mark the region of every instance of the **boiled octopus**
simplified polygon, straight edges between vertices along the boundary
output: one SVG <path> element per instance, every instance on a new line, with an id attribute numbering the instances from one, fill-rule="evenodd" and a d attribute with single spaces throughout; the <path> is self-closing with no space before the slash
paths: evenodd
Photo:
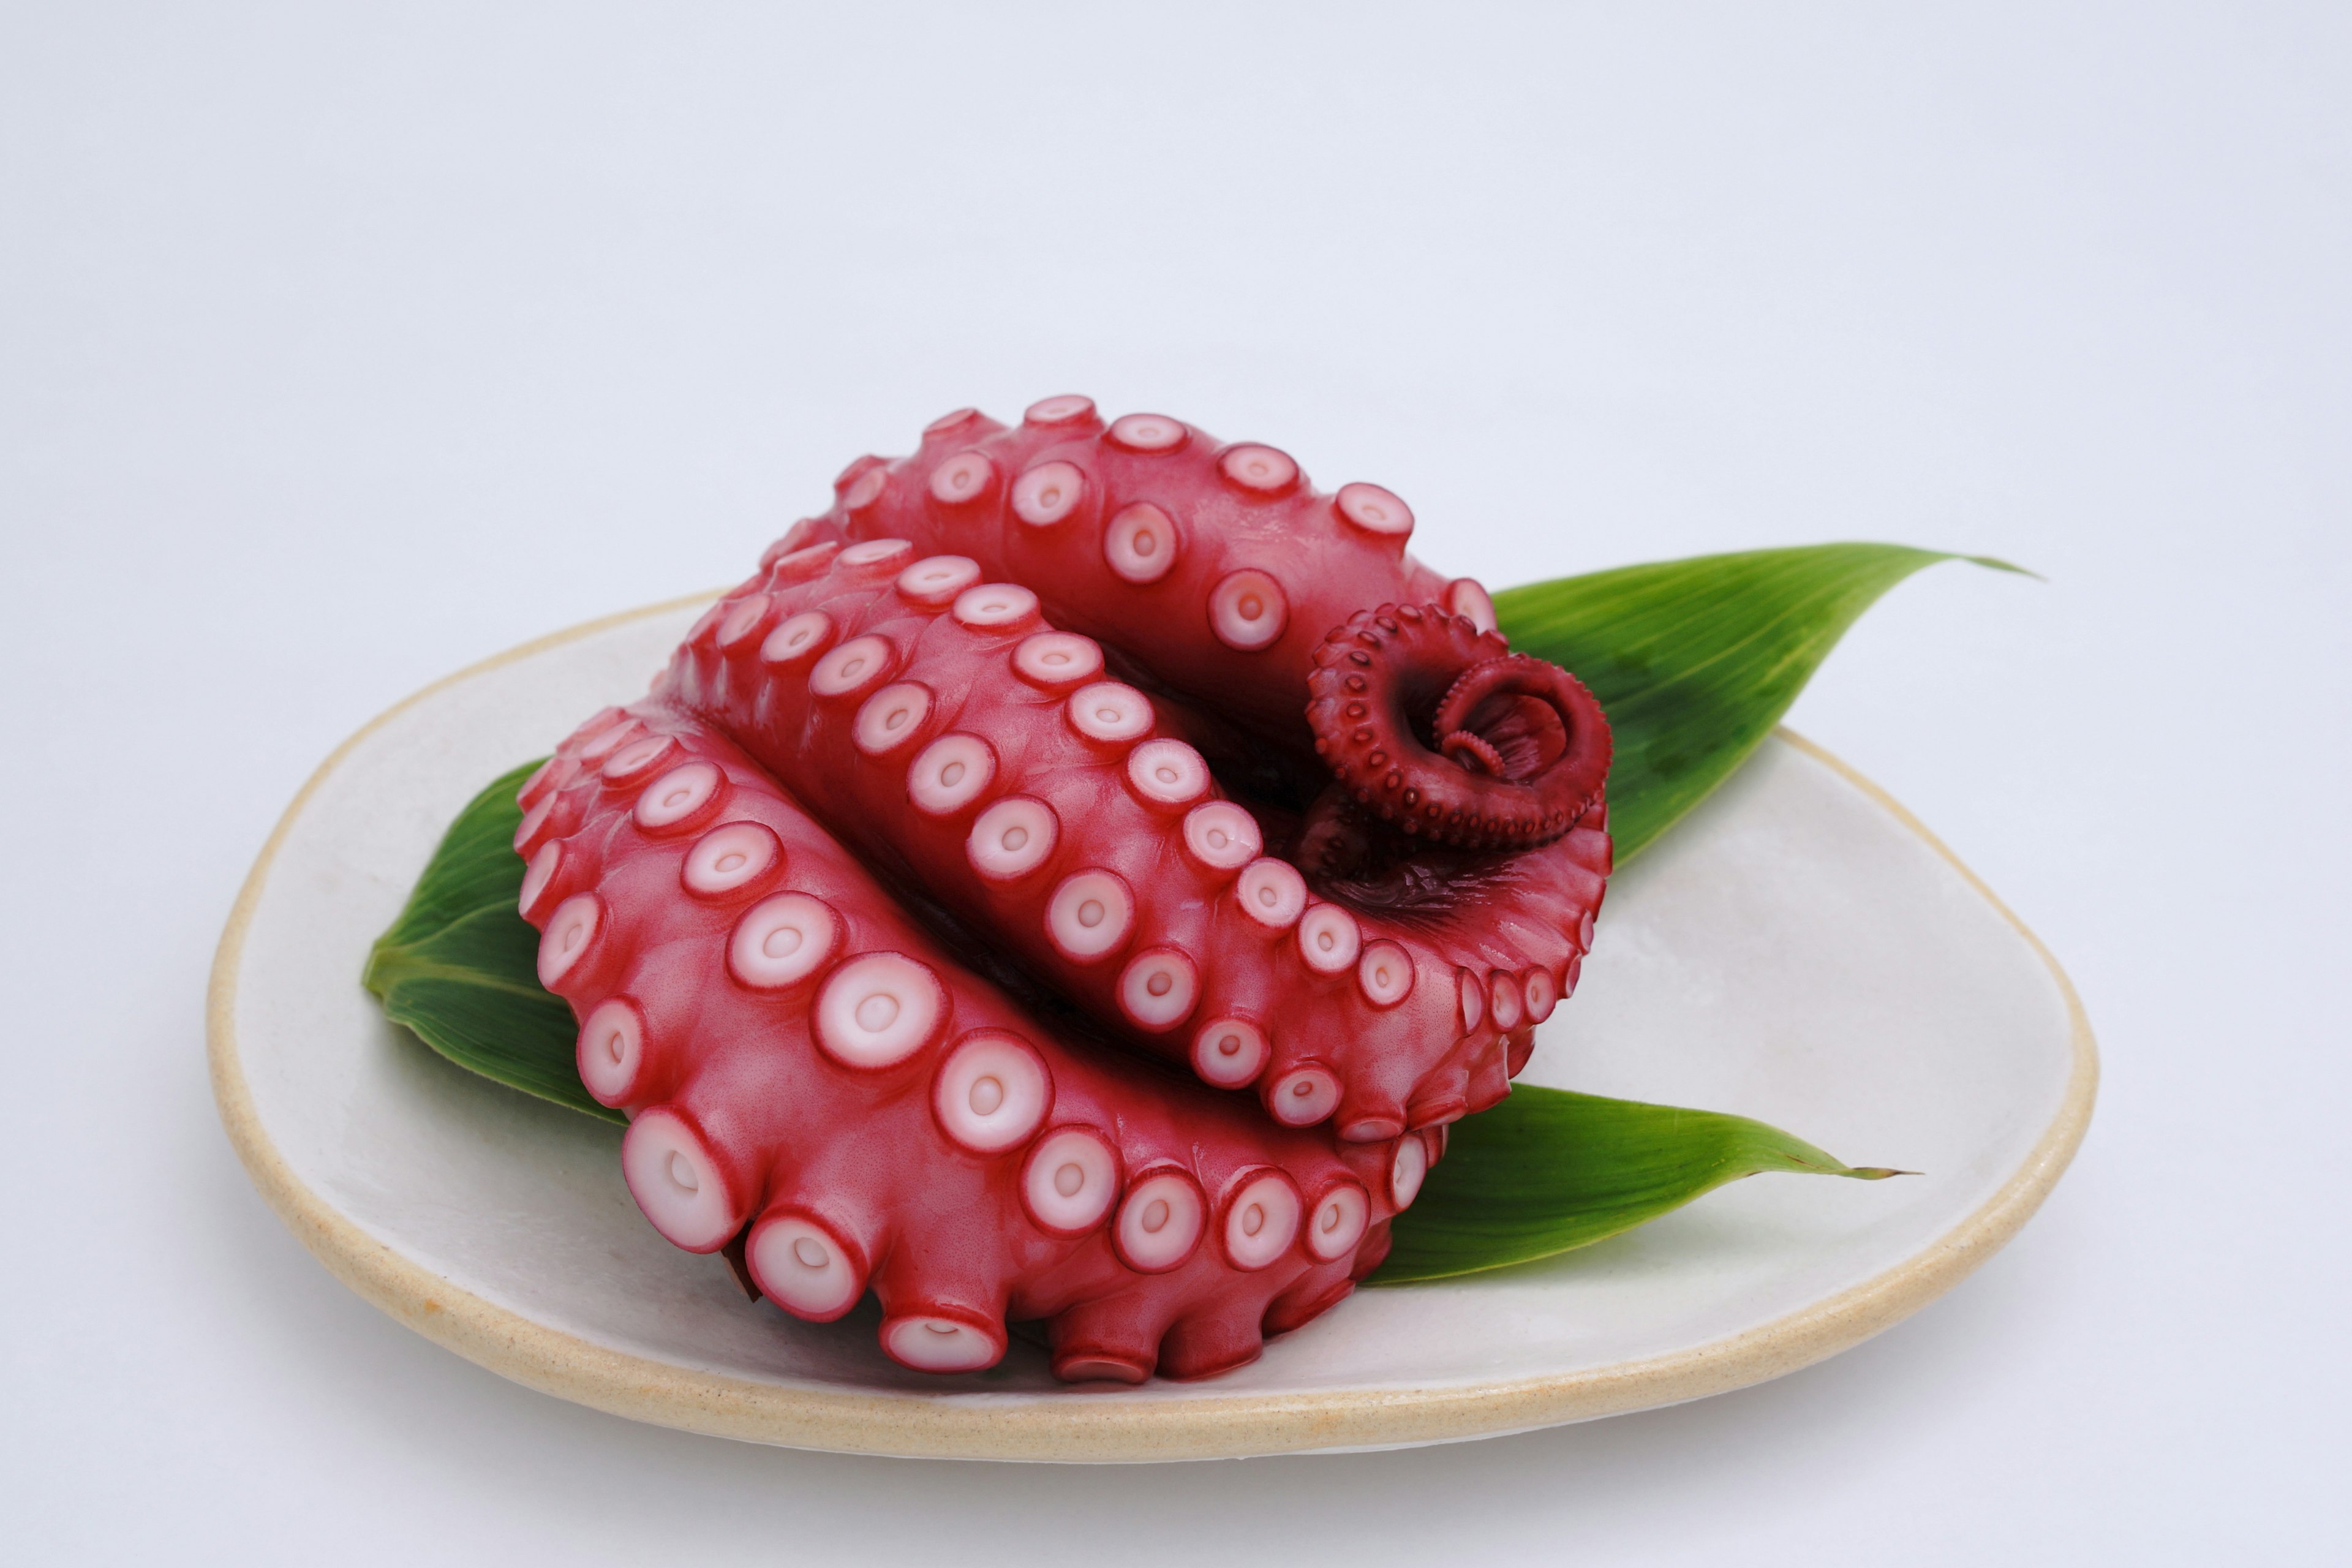
<path id="1" fill-rule="evenodd" d="M 1604 794 L 1611 735 L 1597 702 L 1566 670 L 1509 649 L 1478 584 L 1435 575 L 1405 552 L 1411 510 L 1376 485 L 1317 493 L 1286 454 L 1147 414 L 1105 423 L 1087 398 L 1052 397 L 1009 428 L 968 409 L 932 423 L 913 457 L 852 463 L 827 513 L 800 522 L 692 629 L 646 700 L 585 721 L 521 790 L 522 915 L 541 931 L 540 979 L 580 1017 L 579 1073 L 592 1095 L 630 1115 L 623 1173 L 646 1216 L 674 1244 L 701 1253 L 734 1247 L 758 1289 L 795 1316 L 828 1321 L 874 1293 L 887 1353 L 919 1371 L 976 1372 L 1003 1356 L 1008 1322 L 1043 1322 L 1055 1375 L 1076 1381 L 1213 1376 L 1333 1306 L 1377 1266 L 1454 1120 L 1501 1100 L 1551 1008 L 1574 990 L 1612 866 Z"/>

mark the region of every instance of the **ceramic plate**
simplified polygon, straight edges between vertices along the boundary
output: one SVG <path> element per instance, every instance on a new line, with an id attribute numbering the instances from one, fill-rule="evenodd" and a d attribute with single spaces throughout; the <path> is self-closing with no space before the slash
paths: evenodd
<path id="1" fill-rule="evenodd" d="M 998 1369 L 944 1380 L 900 1370 L 877 1351 L 872 1303 L 835 1325 L 806 1325 L 743 1298 L 719 1259 L 674 1250 L 640 1218 L 619 1175 L 619 1130 L 469 1076 L 385 1022 L 358 980 L 372 939 L 392 921 L 449 819 L 487 779 L 551 747 L 583 714 L 638 693 L 708 599 L 624 615 L 530 645 L 439 683 L 375 721 L 326 762 L 288 811 L 253 870 L 222 942 L 209 1003 L 211 1068 L 223 1120 L 256 1184 L 308 1247 L 367 1300 L 457 1352 L 528 1385 L 631 1417 L 730 1437 L 846 1451 L 986 1458 L 1135 1460 L 1397 1446 L 1487 1436 L 1672 1403 L 1752 1384 L 1818 1361 L 1900 1320 L 1960 1279 L 2025 1221 L 2065 1167 L 2090 1116 L 2095 1049 L 2071 985 L 2041 944 L 1899 805 L 1830 756 L 1786 731 L 1615 882 L 1580 994 L 1544 1026 L 1525 1081 L 1748 1114 L 1781 1125 L 1849 1160 L 1924 1173 L 1877 1184 L 1770 1174 L 1735 1184 L 1632 1234 L 1550 1261 L 1458 1281 L 1364 1291 L 1239 1372 L 1207 1383 L 1067 1390 L 1019 1337 Z"/>

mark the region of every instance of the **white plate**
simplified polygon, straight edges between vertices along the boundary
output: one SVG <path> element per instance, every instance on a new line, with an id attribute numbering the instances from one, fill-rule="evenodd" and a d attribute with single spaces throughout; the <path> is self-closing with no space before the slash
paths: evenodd
<path id="1" fill-rule="evenodd" d="M 1066 1390 L 1022 1340 L 992 1373 L 943 1380 L 899 1370 L 877 1351 L 870 1305 L 835 1325 L 808 1326 L 742 1298 L 719 1260 L 674 1250 L 638 1216 L 618 1173 L 618 1130 L 469 1076 L 385 1022 L 358 980 L 371 942 L 393 919 L 449 819 L 488 778 L 551 747 L 584 713 L 639 691 L 707 599 L 635 612 L 548 638 L 448 679 L 378 719 L 331 756 L 292 805 L 254 868 L 220 946 L 208 1011 L 214 1086 L 225 1122 L 255 1183 L 307 1246 L 361 1295 L 431 1339 L 523 1384 L 626 1416 L 732 1437 L 830 1449 L 959 1458 L 1133 1460 L 1395 1446 L 1486 1436 L 1662 1405 L 1756 1383 L 1824 1358 L 1896 1321 L 1960 1279 L 2024 1222 L 2064 1169 L 2090 1117 L 2095 1049 L 2072 986 L 2042 946 L 1906 812 L 1838 762 L 1786 731 L 1615 883 L 1580 994 L 1545 1026 L 1526 1081 L 1759 1116 L 1851 1160 L 1925 1173 L 1881 1184 L 1773 1175 L 1736 1184 L 1632 1234 L 1545 1263 L 1454 1282 L 1367 1290 L 1230 1376 L 1113 1392 Z"/>

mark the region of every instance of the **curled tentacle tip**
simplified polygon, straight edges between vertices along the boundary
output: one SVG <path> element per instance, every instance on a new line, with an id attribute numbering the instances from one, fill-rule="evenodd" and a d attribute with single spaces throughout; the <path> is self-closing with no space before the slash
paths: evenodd
<path id="1" fill-rule="evenodd" d="M 1319 755 L 1358 804 L 1402 834 L 1467 849 L 1521 851 L 1551 842 L 1566 834 L 1597 801 L 1612 757 L 1609 727 L 1597 701 L 1570 674 L 1541 659 L 1508 653 L 1499 635 L 1466 616 L 1391 605 L 1360 613 L 1334 630 L 1322 646 L 1328 653 L 1309 672 L 1308 718 Z M 1326 874 L 1338 874 L 1336 861 L 1362 858 L 1341 836 L 1332 808 L 1320 801 L 1310 814 L 1306 845 Z"/>
<path id="2" fill-rule="evenodd" d="M 1484 773 L 1499 778 L 1507 776 L 1506 763 L 1499 751 L 1482 736 L 1469 731 L 1454 730 L 1443 737 L 1440 747 L 1443 753 L 1467 771 Z"/>

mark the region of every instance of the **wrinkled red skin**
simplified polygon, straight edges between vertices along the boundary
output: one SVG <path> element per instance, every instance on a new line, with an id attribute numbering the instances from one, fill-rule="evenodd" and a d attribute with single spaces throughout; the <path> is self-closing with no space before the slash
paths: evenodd
<path id="1" fill-rule="evenodd" d="M 1009 430 L 973 413 L 937 422 L 913 458 L 852 464 L 835 510 L 797 527 L 682 646 L 658 694 L 730 734 L 846 840 L 1128 1044 L 1192 1063 L 1212 1083 L 1254 1087 L 1272 1114 L 1297 1124 L 1331 1118 L 1345 1137 L 1376 1142 L 1487 1107 L 1508 1090 L 1508 1033 L 1541 1019 L 1575 986 L 1612 864 L 1602 790 L 1610 742 L 1598 706 L 1565 671 L 1508 651 L 1475 584 L 1440 579 L 1403 552 L 1402 533 L 1368 531 L 1263 447 L 1290 483 L 1271 496 L 1233 482 L 1212 438 L 1169 420 L 1181 443 L 1162 453 L 1126 451 L 1088 406 L 1079 415 Z M 1307 874 L 1307 908 L 1272 926 L 1247 916 L 1243 870 L 1186 853 L 1188 810 L 1231 793 L 1254 815 L 1265 855 Z M 1059 832 L 1052 853 L 1014 878 L 986 876 L 970 851 L 983 810 L 1010 795 L 1045 802 Z M 1050 911 L 1069 878 L 1108 871 L 1135 905 L 1131 928 L 1106 952 L 1080 952 L 1057 939 Z M 931 742 L 951 734 L 984 742 L 995 769 L 988 787 L 950 810 L 923 810 L 908 786 Z M 1281 635 L 1256 650 L 1230 647 L 1205 602 L 1234 571 L 1262 571 L 1288 603 Z M 1107 521 L 1139 501 L 1157 505 L 1177 540 L 1166 574 L 1141 584 L 1119 574 Z M 1151 737 L 1184 741 L 1210 763 L 1199 795 L 1173 802 L 1148 797 L 1128 763 Z M 1017 674 L 1024 640 L 1055 628 L 1100 634 L 1099 671 L 1062 682 Z M 1034 591 L 1045 613 L 969 626 L 956 607 L 954 564 Z M 1137 964 L 1189 963 L 1199 999 L 1172 1016 L 1130 1007 Z M 1072 711 L 1098 681 L 1122 692 L 1144 721 L 1103 737 L 1083 732 Z M 1244 1076 L 1211 1071 L 1207 1035 L 1238 1021 L 1265 1040 L 1264 1064 Z M 1079 474 L 1048 524 L 1023 520 L 1021 479 L 1059 463 Z M 821 693 L 810 682 L 829 648 L 880 638 L 857 682 Z M 858 726 L 913 688 L 923 709 L 877 748 Z M 942 500 L 941 474 L 961 468 L 971 497 Z M 950 553 L 934 590 L 907 569 Z M 772 639 L 821 616 L 815 635 L 787 648 Z M 1433 713 L 1448 721 L 1427 746 L 1410 729 Z M 1291 798 L 1263 766 L 1286 752 Z"/>
<path id="2" fill-rule="evenodd" d="M 925 1371 L 973 1370 L 1002 1356 L 1005 1321 L 1045 1320 L 1060 1377 L 1211 1376 L 1334 1304 L 1375 1265 L 1452 1119 L 1500 1100 L 1532 1048 L 1532 1026 L 1574 987 L 1609 875 L 1606 721 L 1565 671 L 1508 653 L 1477 584 L 1435 577 L 1402 552 L 1410 511 L 1372 486 L 1318 496 L 1284 456 L 1145 416 L 1106 428 L 1083 398 L 1042 403 L 1013 431 L 968 412 L 935 423 L 914 458 L 852 464 L 833 512 L 797 526 L 691 634 L 646 701 L 589 720 L 523 789 L 524 915 L 542 930 L 541 979 L 581 1016 L 583 1081 L 632 1117 L 624 1171 L 656 1227 L 693 1251 L 741 1242 L 749 1270 L 785 1310 L 822 1321 L 877 1295 L 887 1352 Z M 1254 1084 L 1265 1107 L 1164 1074 L 1112 1045 L 1177 1057 L 1221 1089 Z M 1181 1258 L 1151 1254 L 1181 1229 L 1136 1226 L 1195 1204 L 1202 1235 Z M 1076 1191 L 1111 1205 L 1074 1219 L 1038 1181 L 1087 1169 Z M 1013 853 L 1006 822 L 1050 829 L 1047 851 Z"/>
<path id="3" fill-rule="evenodd" d="M 1423 1163 L 1440 1149 L 1434 1132 L 1373 1146 L 1270 1124 L 1244 1101 L 1071 1047 L 998 989 L 963 968 L 817 823 L 727 739 L 652 700 L 584 724 L 524 791 L 531 808 L 516 847 L 530 862 L 523 914 L 542 931 L 541 979 L 583 1017 L 583 1080 L 634 1119 L 624 1157 L 633 1192 L 660 1230 L 688 1249 L 710 1252 L 750 1227 L 750 1268 L 779 1303 L 814 1319 L 839 1316 L 869 1287 L 881 1299 L 885 1350 L 921 1370 L 974 1370 L 1003 1355 L 1006 1319 L 1046 1321 L 1057 1374 L 1077 1380 L 1207 1377 L 1255 1358 L 1264 1334 L 1293 1329 L 1335 1304 L 1383 1256 L 1400 1188 L 1392 1184 L 1402 1151 Z M 1070 1237 L 1045 1229 L 1023 1198 L 1024 1162 L 1059 1128 L 1096 1128 L 1116 1152 L 1116 1187 L 1173 1170 L 1205 1199 L 1202 1237 L 1180 1263 L 1156 1273 L 1131 1267 L 1114 1238 L 1125 1203 Z M 820 997 L 865 954 L 901 954 L 938 983 L 937 1020 L 889 1065 L 845 1065 L 817 1016 Z M 948 1131 L 942 1075 L 974 1033 L 1018 1037 L 1050 1075 L 1049 1106 L 1011 1146 L 987 1153 L 960 1145 Z M 804 975 L 762 988 L 748 984 L 730 946 L 739 928 L 787 892 L 818 900 L 835 917 L 835 939 Z M 820 1226 L 850 1281 L 836 1300 L 795 1310 L 761 1263 L 763 1223 Z M 1238 1188 L 1278 1171 L 1300 1196 L 1299 1234 L 1262 1267 L 1238 1268 L 1225 1247 Z M 763 873 L 723 891 L 695 891 L 686 870 L 698 845 L 740 840 L 746 824 L 764 825 L 782 850 Z M 1309 1254 L 1306 1234 L 1333 1193 L 1362 1194 L 1361 1235 L 1328 1261 Z M 640 1043 L 626 1068 L 615 1068 L 599 1023 L 634 1007 Z M 683 1152 L 694 1185 L 677 1185 L 663 1151 Z M 662 821 L 665 800 L 687 808 Z"/>

